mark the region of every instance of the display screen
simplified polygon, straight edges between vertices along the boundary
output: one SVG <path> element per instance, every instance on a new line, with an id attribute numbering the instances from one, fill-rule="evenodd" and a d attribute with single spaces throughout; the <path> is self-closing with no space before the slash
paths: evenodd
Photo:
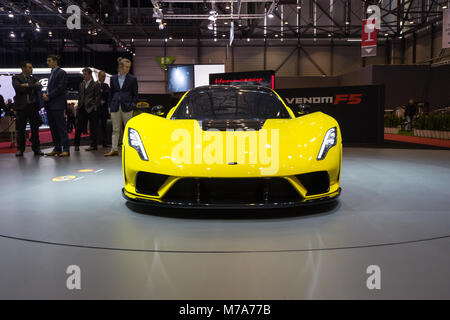
<path id="1" fill-rule="evenodd" d="M 274 83 L 275 71 L 253 71 L 249 72 L 235 72 L 231 73 L 209 74 L 209 85 L 233 85 L 237 86 L 246 85 L 258 85 L 269 88 L 274 89 Z"/>
<path id="2" fill-rule="evenodd" d="M 194 65 L 168 65 L 168 92 L 184 92 L 190 90 L 194 87 Z"/>

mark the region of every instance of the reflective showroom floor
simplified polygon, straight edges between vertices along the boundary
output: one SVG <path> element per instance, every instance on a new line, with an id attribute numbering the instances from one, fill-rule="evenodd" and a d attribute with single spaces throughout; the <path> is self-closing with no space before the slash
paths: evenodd
<path id="1" fill-rule="evenodd" d="M 252 211 L 186 211 L 137 207 L 126 202 L 121 195 L 122 182 L 120 158 L 103 158 L 103 151 L 73 153 L 70 158 L 34 158 L 30 151 L 22 159 L 11 154 L 0 154 L 0 298 L 59 298 L 240 299 L 450 298 L 450 150 L 344 148 L 342 179 L 343 192 L 337 203 L 316 208 L 300 208 L 292 210 Z M 369 290 L 366 284 L 367 266 L 378 265 L 381 271 L 381 289 Z M 68 265 L 78 265 L 81 271 L 81 290 L 67 290 Z M 59 176 L 76 176 L 67 181 L 52 181 Z"/>

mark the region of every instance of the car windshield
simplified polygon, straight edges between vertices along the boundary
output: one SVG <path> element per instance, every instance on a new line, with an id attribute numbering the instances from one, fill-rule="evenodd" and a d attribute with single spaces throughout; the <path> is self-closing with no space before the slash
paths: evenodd
<path id="1" fill-rule="evenodd" d="M 189 93 L 183 100 L 173 115 L 172 119 L 220 120 L 229 120 L 248 119 L 261 120 L 283 118 L 291 118 L 287 110 L 276 94 L 270 91 L 265 91 L 254 89 L 247 89 L 230 87 L 228 88 L 211 88 L 196 90 Z"/>

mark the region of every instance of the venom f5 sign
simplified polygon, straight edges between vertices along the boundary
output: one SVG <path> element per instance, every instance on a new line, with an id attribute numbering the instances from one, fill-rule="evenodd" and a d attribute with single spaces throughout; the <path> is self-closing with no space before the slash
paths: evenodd
<path id="1" fill-rule="evenodd" d="M 311 105 L 311 112 L 320 111 L 333 117 L 338 121 L 341 128 L 344 144 L 374 144 L 383 142 L 383 134 L 384 128 L 383 124 L 384 104 L 384 86 L 353 86 L 349 87 L 334 87 L 312 88 L 286 89 L 280 89 L 276 90 L 286 103 L 294 112 L 298 111 L 299 105 Z"/>
<path id="2" fill-rule="evenodd" d="M 362 22 L 362 37 L 361 41 L 362 57 L 376 56 L 377 52 L 377 31 L 375 19 L 363 19 Z"/>

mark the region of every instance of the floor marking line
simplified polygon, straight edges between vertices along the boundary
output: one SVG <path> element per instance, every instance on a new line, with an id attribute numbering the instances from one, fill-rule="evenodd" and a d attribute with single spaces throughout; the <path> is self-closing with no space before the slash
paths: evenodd
<path id="1" fill-rule="evenodd" d="M 96 173 L 103 171 L 105 169 L 101 168 L 103 169 L 100 169 L 96 171 L 93 172 Z"/>
<path id="2" fill-rule="evenodd" d="M 81 176 L 77 178 L 72 181 L 76 181 L 84 178 L 84 176 Z"/>
<path id="3" fill-rule="evenodd" d="M 171 250 L 145 249 L 122 248 L 106 247 L 83 245 L 71 244 L 29 239 L 5 235 L 0 234 L 0 238 L 4 238 L 13 240 L 58 246 L 79 248 L 86 249 L 92 249 L 116 251 L 131 252 L 165 253 L 209 254 L 222 254 L 267 253 L 279 253 L 302 252 L 329 251 L 341 250 L 356 249 L 380 247 L 400 245 L 410 244 L 431 241 L 435 240 L 450 239 L 450 235 L 439 236 L 435 237 L 404 241 L 388 243 L 374 244 L 355 246 L 308 249 L 301 249 L 257 250 L 235 250 L 237 251 L 229 250 L 230 251 L 222 250 Z"/>

